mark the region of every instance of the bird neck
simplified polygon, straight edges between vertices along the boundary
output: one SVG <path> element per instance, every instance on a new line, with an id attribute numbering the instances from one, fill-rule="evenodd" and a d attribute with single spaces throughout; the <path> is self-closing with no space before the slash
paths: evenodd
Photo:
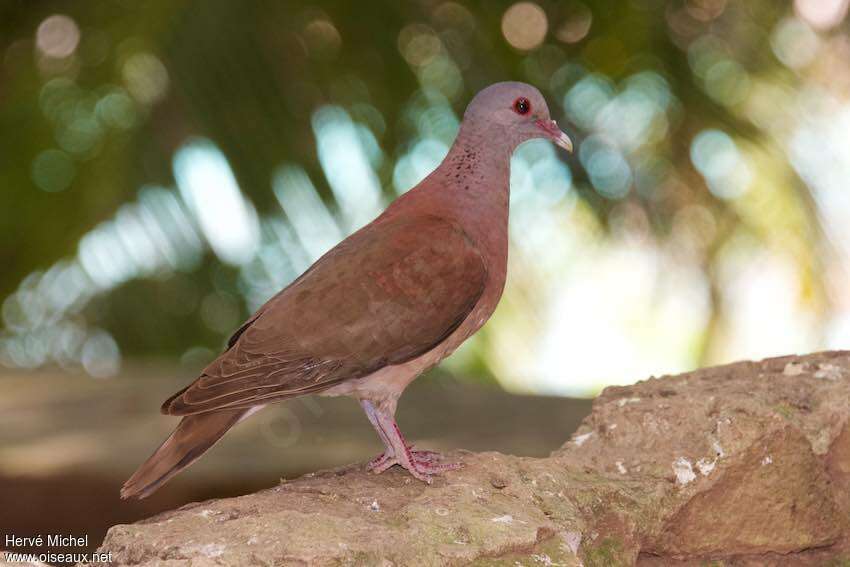
<path id="1" fill-rule="evenodd" d="M 510 159 L 513 148 L 506 147 L 506 140 L 492 139 L 484 133 L 462 129 L 444 160 L 432 175 L 436 183 L 428 185 L 435 190 L 433 194 L 435 207 L 442 210 L 444 216 L 455 219 L 481 248 L 489 262 L 494 262 L 498 265 L 490 267 L 496 271 L 504 271 L 507 258 L 509 199 Z"/>
<path id="2" fill-rule="evenodd" d="M 442 162 L 431 174 L 416 187 L 395 201 L 391 209 L 399 213 L 407 210 L 426 211 L 456 220 L 468 231 L 482 232 L 480 236 L 489 240 L 491 236 L 506 239 L 508 216 L 509 196 L 510 160 L 513 149 L 510 141 L 489 135 L 486 131 L 473 130 L 462 126 L 457 138 Z M 499 234 L 491 235 L 495 226 Z"/>
<path id="3" fill-rule="evenodd" d="M 492 278 L 493 285 L 500 291 L 503 284 L 507 266 L 510 159 L 513 148 L 504 147 L 506 140 L 493 139 L 462 129 L 443 162 L 431 174 L 418 185 L 394 201 L 382 217 L 386 219 L 409 214 L 429 214 L 455 221 L 480 249 Z"/>
<path id="4" fill-rule="evenodd" d="M 471 221 L 476 217 L 502 220 L 507 223 L 509 195 L 510 159 L 512 148 L 506 147 L 505 140 L 493 139 L 487 136 L 485 132 L 462 129 L 438 170 L 442 192 L 453 202 L 459 213 L 465 216 L 465 221 Z"/>

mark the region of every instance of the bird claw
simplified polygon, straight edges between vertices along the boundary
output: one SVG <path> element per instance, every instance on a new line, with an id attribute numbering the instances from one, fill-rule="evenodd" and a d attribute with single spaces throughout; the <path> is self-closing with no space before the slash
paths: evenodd
<path id="1" fill-rule="evenodd" d="M 374 471 L 377 469 L 386 470 L 381 468 L 384 464 L 391 460 L 392 458 L 386 451 L 374 459 L 369 462 L 366 467 L 367 471 Z"/>
<path id="2" fill-rule="evenodd" d="M 399 459 L 385 452 L 367 465 L 368 470 L 378 475 L 395 465 L 403 467 L 414 477 L 428 484 L 432 483 L 432 475 L 439 474 L 449 471 L 456 470 L 462 467 L 463 463 L 447 463 L 441 462 L 441 454 L 431 451 L 415 451 L 408 447 L 408 459 Z"/>
<path id="3" fill-rule="evenodd" d="M 376 469 L 381 469 L 377 472 L 379 473 L 393 465 L 391 464 L 386 467 L 383 466 L 387 461 L 392 460 L 392 455 L 390 451 L 386 451 L 369 462 L 366 467 L 368 471 L 373 471 Z M 440 457 L 439 453 L 432 451 L 413 451 L 414 445 L 412 444 L 405 444 L 406 449 L 422 458 L 439 459 Z"/>

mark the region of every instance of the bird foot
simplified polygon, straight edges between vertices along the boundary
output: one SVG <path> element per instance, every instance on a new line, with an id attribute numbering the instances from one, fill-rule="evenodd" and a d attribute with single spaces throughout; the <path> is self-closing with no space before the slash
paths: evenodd
<path id="1" fill-rule="evenodd" d="M 386 451 L 367 465 L 367 470 L 379 474 L 395 465 L 399 465 L 408 471 L 414 477 L 428 484 L 432 482 L 432 475 L 462 468 L 462 463 L 443 463 L 439 454 L 432 451 L 419 451 L 413 450 L 413 445 L 406 442 L 400 431 L 391 411 L 381 407 L 376 407 L 370 400 L 362 399 L 360 403 L 373 426 L 386 447 Z"/>
<path id="2" fill-rule="evenodd" d="M 390 455 L 386 452 L 367 464 L 367 470 L 380 474 L 395 465 L 405 468 L 411 475 L 427 484 L 431 484 L 433 475 L 459 469 L 464 465 L 460 463 L 446 463 L 441 461 L 442 457 L 439 453 L 431 451 L 415 451 L 408 446 L 406 458 L 399 459 L 394 455 Z"/>
<path id="3" fill-rule="evenodd" d="M 385 452 L 380 455 L 374 459 L 369 462 L 366 467 L 366 471 L 373 471 L 383 466 L 384 464 L 392 459 L 392 456 Z"/>
<path id="4" fill-rule="evenodd" d="M 414 458 L 421 461 L 432 462 L 437 461 L 441 459 L 441 455 L 437 452 L 424 450 L 414 450 L 414 445 L 404 445 Z M 369 462 L 365 468 L 369 471 L 373 471 L 376 469 L 380 469 L 379 473 L 393 465 L 384 466 L 387 462 L 393 460 L 393 455 L 390 451 L 386 451 Z"/>

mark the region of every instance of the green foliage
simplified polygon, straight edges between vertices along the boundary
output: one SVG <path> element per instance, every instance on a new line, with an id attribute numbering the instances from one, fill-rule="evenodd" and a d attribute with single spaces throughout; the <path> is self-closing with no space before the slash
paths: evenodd
<path id="1" fill-rule="evenodd" d="M 0 213 L 0 297 L 10 296 L 27 276 L 77 254 L 80 240 L 101 222 L 110 220 L 146 186 L 175 187 L 172 158 L 178 149 L 197 136 L 211 140 L 226 156 L 241 190 L 263 217 L 282 217 L 271 182 L 282 164 L 298 164 L 312 180 L 321 199 L 335 215 L 340 206 L 316 154 L 314 111 L 324 104 L 338 105 L 373 136 L 376 150 L 372 164 L 386 200 L 392 199 L 398 164 L 426 129 L 437 138 L 452 138 L 452 123 L 429 122 L 438 101 L 459 117 L 472 94 L 493 81 L 518 78 L 540 87 L 554 114 L 580 142 L 597 134 L 598 125 L 580 123 L 580 111 L 600 102 L 586 97 L 573 112 L 564 102 L 583 79 L 614 96 L 643 80 L 660 106 L 638 138 L 620 153 L 631 173 L 624 186 L 609 187 L 608 170 L 596 175 L 582 155 L 592 143 L 568 159 L 578 214 L 569 218 L 553 205 L 568 231 L 592 233 L 598 241 L 629 226 L 661 244 L 671 239 L 703 274 L 709 287 L 709 319 L 704 329 L 685 343 L 689 358 L 697 363 L 711 357 L 729 313 L 720 276 L 724 256 L 748 246 L 762 247 L 794 259 L 802 305 L 824 319 L 831 300 L 820 280 L 822 233 L 810 192 L 784 156 L 780 138 L 759 115 L 757 89 L 797 90 L 802 81 L 778 61 L 771 46 L 777 28 L 790 13 L 786 5 L 764 0 L 743 3 L 636 0 L 540 3 L 549 23 L 541 44 L 527 50 L 511 47 L 505 15 L 512 2 L 251 2 L 154 0 L 142 3 L 119 0 L 81 3 L 12 1 L 0 5 L 0 132 L 0 186 L 3 192 Z M 216 350 L 228 333 L 202 320 L 200 309 L 188 314 L 172 307 L 182 297 L 247 296 L 243 274 L 231 276 L 223 290 L 216 257 L 207 253 L 196 267 L 144 276 L 144 281 L 104 291 L 80 313 L 85 326 L 106 328 L 131 354 L 173 354 L 199 344 Z M 692 163 L 691 145 L 700 132 L 722 132 L 747 158 L 754 183 L 746 195 L 729 199 Z M 550 307 L 536 273 L 517 277 L 515 309 L 497 325 L 536 326 L 528 314 L 544 316 Z M 52 57 L 39 42 L 40 27 L 57 13 L 71 18 L 80 37 L 66 57 Z M 482 355 L 467 362 L 477 372 L 496 371 Z M 636 116 L 632 106 L 614 112 L 614 126 Z M 480 341 L 479 353 L 501 348 L 488 333 Z M 239 305 L 239 317 L 248 316 L 256 301 L 250 298 Z M 566 260 L 554 276 L 570 274 Z"/>

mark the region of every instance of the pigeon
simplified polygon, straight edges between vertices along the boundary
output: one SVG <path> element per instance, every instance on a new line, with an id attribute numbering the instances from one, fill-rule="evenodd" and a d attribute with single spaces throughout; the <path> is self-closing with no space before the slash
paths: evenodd
<path id="1" fill-rule="evenodd" d="M 255 312 L 230 338 L 223 353 L 203 370 L 199 378 L 164 402 L 161 412 L 182 418 L 175 430 L 123 485 L 121 497 L 147 497 L 215 444 L 231 427 L 271 403 L 311 394 L 355 397 L 385 446 L 384 453 L 367 465 L 376 474 L 399 464 L 417 479 L 430 484 L 433 476 L 459 467 L 433 452 L 416 450 L 404 438 L 394 418 L 399 396 L 416 377 L 440 362 L 483 326 L 495 309 L 503 291 L 507 273 L 510 158 L 517 146 L 530 139 L 545 138 L 571 152 L 573 143 L 551 118 L 544 98 L 536 88 L 520 82 L 500 82 L 481 90 L 467 106 L 456 140 L 439 166 L 416 186 L 392 202 L 380 216 L 339 243 Z"/>

